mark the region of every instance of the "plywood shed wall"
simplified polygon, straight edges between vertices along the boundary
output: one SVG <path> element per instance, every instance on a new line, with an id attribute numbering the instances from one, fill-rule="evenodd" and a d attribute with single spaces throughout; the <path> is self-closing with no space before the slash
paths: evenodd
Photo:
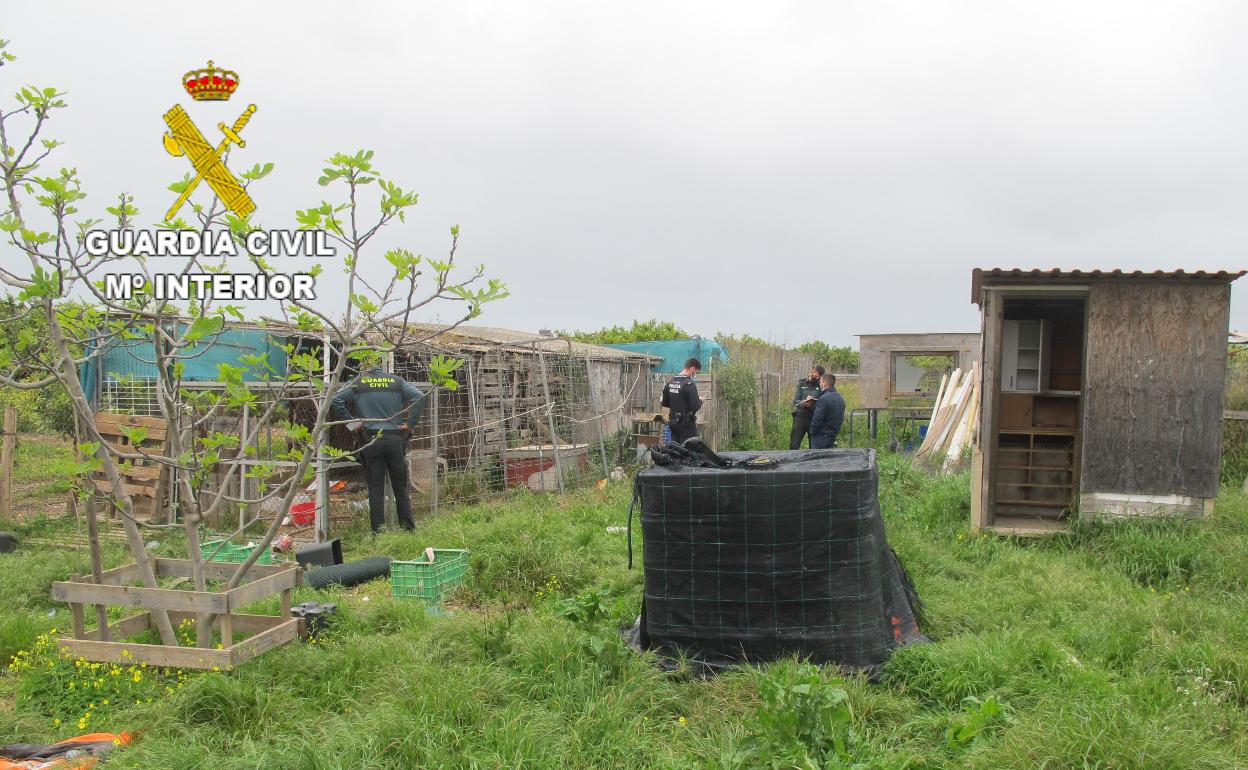
<path id="1" fill-rule="evenodd" d="M 963 333 L 868 334 L 859 336 L 859 374 L 858 378 L 861 407 L 871 409 L 886 409 L 894 398 L 893 387 L 893 353 L 936 354 L 949 352 L 957 355 L 953 367 L 968 371 L 980 360 L 980 336 L 977 332 Z"/>
<path id="2" fill-rule="evenodd" d="M 1212 498 L 1218 495 L 1230 284 L 1166 283 L 1138 285 L 1097 283 L 1089 290 L 1087 379 L 1081 490 L 1086 494 L 1122 492 Z"/>

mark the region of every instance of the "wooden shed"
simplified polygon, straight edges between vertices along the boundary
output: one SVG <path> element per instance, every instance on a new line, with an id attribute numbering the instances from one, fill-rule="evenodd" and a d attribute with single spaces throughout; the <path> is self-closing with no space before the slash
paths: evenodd
<path id="1" fill-rule="evenodd" d="M 1199 515 L 1210 512 L 1218 490 L 1231 282 L 1245 272 L 975 269 L 972 276 L 972 299 L 982 313 L 982 412 L 972 464 L 972 528 L 1022 534 L 1061 530 L 1072 513 L 1105 516 Z"/>

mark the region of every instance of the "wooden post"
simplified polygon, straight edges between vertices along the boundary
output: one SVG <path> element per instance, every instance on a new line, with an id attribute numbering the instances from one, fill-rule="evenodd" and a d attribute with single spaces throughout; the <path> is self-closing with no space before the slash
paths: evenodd
<path id="1" fill-rule="evenodd" d="M 280 616 L 283 618 L 289 618 L 291 614 L 291 607 L 292 589 L 285 589 L 280 593 L 281 601 L 281 611 Z"/>
<path id="2" fill-rule="evenodd" d="M 72 602 L 69 604 L 71 612 L 73 635 L 75 639 L 83 639 L 85 636 L 85 621 L 83 604 L 78 602 Z M 71 583 L 80 580 L 80 574 L 73 574 L 70 578 Z"/>
<path id="3" fill-rule="evenodd" d="M 329 481 L 328 465 L 330 460 L 322 455 L 324 441 L 318 441 L 316 449 L 317 455 L 315 461 L 316 465 L 315 472 L 316 486 L 315 497 L 316 501 L 314 527 L 314 538 L 316 543 L 322 543 L 328 540 L 330 518 Z"/>
<path id="4" fill-rule="evenodd" d="M 232 647 L 233 643 L 233 626 L 232 617 L 228 612 L 220 616 L 219 621 L 219 626 L 221 638 L 221 643 L 224 648 Z"/>
<path id="5" fill-rule="evenodd" d="M 559 493 L 564 493 L 564 478 L 560 448 L 558 442 L 558 435 L 555 428 L 553 409 L 548 382 L 547 370 L 543 351 L 539 351 L 539 361 L 542 378 L 543 395 L 546 406 L 547 418 L 554 455 L 554 465 L 557 475 Z"/>
<path id="6" fill-rule="evenodd" d="M 14 461 L 17 412 L 15 407 L 7 407 L 4 412 L 3 423 L 3 437 L 0 448 L 0 519 L 7 519 L 11 517 L 12 511 L 12 474 Z"/>
<path id="7" fill-rule="evenodd" d="M 97 584 L 103 583 L 103 569 L 97 517 L 98 513 L 95 503 L 94 489 L 86 499 L 86 510 L 89 547 L 93 578 Z M 106 642 L 110 641 L 110 636 L 107 610 L 107 606 L 103 604 L 95 604 L 98 630 L 98 640 Z"/>

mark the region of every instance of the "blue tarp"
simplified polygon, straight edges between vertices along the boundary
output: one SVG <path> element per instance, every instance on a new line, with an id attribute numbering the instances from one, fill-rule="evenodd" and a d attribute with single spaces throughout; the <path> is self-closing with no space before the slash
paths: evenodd
<path id="1" fill-rule="evenodd" d="M 286 368 L 286 353 L 283 347 L 284 341 L 263 330 L 228 328 L 179 354 L 184 365 L 183 382 L 209 382 L 221 380 L 217 365 L 224 363 L 234 366 L 248 366 L 242 379 L 252 381 L 264 380 L 265 372 L 261 367 L 249 366 L 241 360 L 244 356 L 263 355 L 276 373 L 268 375 L 281 378 Z M 89 401 L 94 403 L 97 384 L 103 380 L 153 380 L 157 377 L 154 348 L 150 336 L 137 339 L 114 339 L 107 343 L 103 352 L 89 360 L 80 371 L 83 386 Z"/>
<path id="2" fill-rule="evenodd" d="M 654 341 L 646 342 L 609 344 L 605 347 L 655 356 L 663 359 L 662 363 L 654 367 L 653 371 L 660 373 L 678 373 L 683 369 L 685 361 L 692 356 L 698 358 L 704 368 L 709 367 L 713 359 L 728 361 L 728 351 L 721 345 L 713 340 L 698 338 L 691 338 L 682 340 Z"/>

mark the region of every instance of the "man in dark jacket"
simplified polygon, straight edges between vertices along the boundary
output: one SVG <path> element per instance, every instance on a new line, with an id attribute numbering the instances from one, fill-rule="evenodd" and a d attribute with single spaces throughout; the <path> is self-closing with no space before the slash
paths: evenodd
<path id="1" fill-rule="evenodd" d="M 812 368 L 808 378 L 799 381 L 793 401 L 793 422 L 790 439 L 790 450 L 796 450 L 801 448 L 802 442 L 809 432 L 815 402 L 820 392 L 820 379 L 826 371 L 823 366 L 817 365 Z"/>
<path id="2" fill-rule="evenodd" d="M 406 460 L 406 433 L 425 407 L 425 394 L 406 380 L 373 366 L 335 394 L 330 404 L 341 419 L 356 419 L 350 426 L 353 430 L 363 430 L 366 444 L 358 453 L 364 463 L 369 496 L 370 521 L 373 532 L 379 532 L 385 523 L 384 504 L 385 479 L 388 473 L 395 498 L 396 510 L 401 526 L 408 530 L 414 529 L 409 492 L 409 471 Z"/>
<path id="3" fill-rule="evenodd" d="M 811 441 L 811 448 L 833 448 L 843 421 L 845 409 L 844 399 L 835 388 L 835 374 L 825 373 L 821 379 L 822 391 L 817 400 L 813 412 L 810 429 Z"/>
<path id="4" fill-rule="evenodd" d="M 682 443 L 689 438 L 697 436 L 696 415 L 702 404 L 694 378 L 701 369 L 700 361 L 696 358 L 689 358 L 685 363 L 683 371 L 668 382 L 664 388 L 660 405 L 669 409 L 668 422 L 674 443 Z"/>

